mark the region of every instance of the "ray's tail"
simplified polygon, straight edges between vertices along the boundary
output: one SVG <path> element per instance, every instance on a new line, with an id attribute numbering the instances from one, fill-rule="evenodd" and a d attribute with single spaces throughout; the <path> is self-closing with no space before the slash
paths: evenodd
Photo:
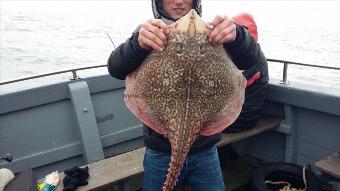
<path id="1" fill-rule="evenodd" d="M 163 191 L 172 191 L 174 188 L 177 182 L 182 167 L 189 151 L 191 143 L 180 142 L 179 143 L 172 145 L 172 150 L 170 164 L 168 171 L 167 177 L 163 187 Z"/>

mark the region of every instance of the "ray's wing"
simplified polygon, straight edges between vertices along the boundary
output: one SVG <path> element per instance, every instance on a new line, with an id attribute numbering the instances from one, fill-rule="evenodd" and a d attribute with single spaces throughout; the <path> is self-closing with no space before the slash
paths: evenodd
<path id="1" fill-rule="evenodd" d="M 208 136 L 216 134 L 224 130 L 236 120 L 240 113 L 244 102 L 244 92 L 246 84 L 246 82 L 243 76 L 239 76 L 239 81 L 238 79 L 236 84 L 235 82 L 234 90 L 230 96 L 230 97 L 224 99 L 228 99 L 227 100 L 226 104 L 222 110 L 218 113 L 217 118 L 216 118 L 212 121 L 207 122 L 203 128 L 201 129 L 200 134 L 205 135 L 203 136 Z"/>
<path id="2" fill-rule="evenodd" d="M 221 132 L 235 121 L 239 115 L 241 111 L 244 100 L 244 96 L 246 84 L 246 80 L 241 72 L 233 63 L 229 56 L 227 55 L 222 47 L 214 50 L 211 57 L 209 61 L 209 68 L 205 68 L 206 71 L 215 71 L 209 75 L 205 74 L 210 78 L 204 80 L 208 80 L 214 86 L 207 88 L 205 88 L 207 93 L 206 97 L 204 101 L 204 106 L 202 110 L 204 118 L 203 125 L 201 129 L 200 134 L 205 136 L 209 136 Z"/>
<path id="3" fill-rule="evenodd" d="M 164 77 L 160 74 L 162 70 L 167 63 L 164 53 L 152 52 L 145 60 L 141 66 L 135 71 L 127 76 L 126 83 L 126 89 L 124 93 L 124 99 L 127 106 L 134 115 L 145 124 L 149 127 L 156 131 L 157 133 L 166 135 L 167 133 L 166 127 L 155 108 L 165 108 L 158 104 L 161 102 L 166 103 L 166 97 L 160 95 L 162 87 L 163 80 L 159 80 Z M 159 107 L 155 107 L 156 104 Z"/>

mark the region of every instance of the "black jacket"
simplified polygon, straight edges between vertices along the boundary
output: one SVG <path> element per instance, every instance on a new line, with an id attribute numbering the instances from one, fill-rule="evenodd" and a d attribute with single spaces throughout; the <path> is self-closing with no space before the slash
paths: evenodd
<path id="1" fill-rule="evenodd" d="M 239 25 L 236 25 L 236 30 L 237 34 L 234 42 L 222 45 L 229 54 L 237 67 L 242 70 L 246 70 L 244 73 L 246 77 L 255 73 L 260 69 L 267 68 L 267 61 L 260 47 L 250 35 L 245 28 Z M 138 31 L 135 31 L 132 36 L 114 50 L 111 54 L 108 60 L 107 65 L 109 73 L 114 77 L 121 80 L 125 79 L 127 75 L 137 69 L 142 63 L 147 56 L 149 52 L 141 47 L 138 42 Z M 169 141 L 162 135 L 157 133 L 153 130 L 145 125 L 144 126 L 144 140 L 145 146 L 158 150 L 170 152 L 171 149 Z M 221 134 L 216 134 L 216 135 L 205 137 L 200 135 L 192 146 L 190 152 L 196 152 L 215 145 L 221 138 Z M 266 75 L 261 78 L 262 81 L 268 81 L 268 75 Z M 266 70 L 263 74 L 267 74 Z"/>

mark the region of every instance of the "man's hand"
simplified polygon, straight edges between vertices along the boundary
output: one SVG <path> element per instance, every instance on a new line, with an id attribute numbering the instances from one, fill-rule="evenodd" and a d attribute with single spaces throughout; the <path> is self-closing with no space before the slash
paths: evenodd
<path id="1" fill-rule="evenodd" d="M 138 41 L 140 46 L 145 49 L 149 50 L 153 49 L 160 52 L 163 51 L 167 42 L 167 35 L 169 32 L 169 27 L 162 20 L 158 19 L 151 19 L 146 22 L 142 24 L 141 23 L 141 27 L 139 31 Z"/>
<path id="2" fill-rule="evenodd" d="M 232 42 L 236 39 L 236 26 L 232 18 L 224 15 L 225 16 L 219 16 L 219 15 L 215 17 L 212 22 L 212 26 L 210 32 L 208 32 L 209 41 L 215 44 L 221 44 L 225 43 Z"/>

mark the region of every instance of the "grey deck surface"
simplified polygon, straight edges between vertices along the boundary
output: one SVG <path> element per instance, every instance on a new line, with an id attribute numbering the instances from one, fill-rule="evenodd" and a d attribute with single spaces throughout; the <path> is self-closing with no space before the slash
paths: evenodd
<path id="1" fill-rule="evenodd" d="M 316 162 L 315 165 L 319 171 L 329 174 L 339 179 L 340 179 L 340 151 L 338 151 L 323 159 Z"/>
<path id="2" fill-rule="evenodd" d="M 143 155 L 145 151 L 145 148 L 142 148 L 132 151 L 103 160 L 96 162 L 92 164 L 88 165 L 89 169 L 89 173 L 90 177 L 89 177 L 87 186 L 82 186 L 77 188 L 77 191 L 83 191 L 96 190 L 103 187 L 125 180 L 132 177 L 137 176 L 143 173 Z M 62 191 L 63 187 L 62 179 L 64 179 L 64 175 L 62 172 L 60 175 L 60 182 L 56 190 L 57 191 Z"/>
<path id="3" fill-rule="evenodd" d="M 277 117 L 265 115 L 264 116 L 260 118 L 255 127 L 249 130 L 237 133 L 224 133 L 222 134 L 222 138 L 220 142 L 216 145 L 219 147 L 241 140 L 260 133 L 265 131 L 271 129 L 275 128 L 279 126 L 282 120 L 282 119 Z"/>

